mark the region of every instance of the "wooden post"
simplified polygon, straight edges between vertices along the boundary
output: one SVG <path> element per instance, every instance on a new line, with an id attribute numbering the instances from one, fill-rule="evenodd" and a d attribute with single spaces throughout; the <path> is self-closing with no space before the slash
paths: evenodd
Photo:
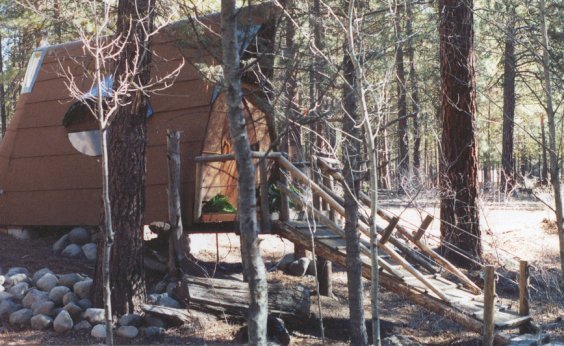
<path id="1" fill-rule="evenodd" d="M 259 159 L 259 176 L 260 182 L 259 191 L 260 195 L 261 225 L 261 233 L 271 233 L 271 224 L 269 203 L 268 192 L 268 186 L 267 167 L 266 158 L 261 158 L 263 159 Z"/>
<path id="2" fill-rule="evenodd" d="M 528 293 L 529 277 L 529 269 L 528 262 L 522 259 L 520 262 L 519 287 L 519 313 L 521 316 L 525 316 L 529 315 L 529 303 L 528 299 L 529 291 Z M 530 331 L 529 326 L 520 326 L 520 334 L 527 333 Z"/>
<path id="3" fill-rule="evenodd" d="M 194 223 L 200 222 L 201 215 L 202 211 L 202 193 L 203 173 L 203 169 L 205 164 L 197 160 L 195 162 L 195 189 L 194 212 Z"/>
<path id="4" fill-rule="evenodd" d="M 183 251 L 181 241 L 183 230 L 182 218 L 181 199 L 180 149 L 180 141 L 181 133 L 178 131 L 169 130 L 167 132 L 167 147 L 168 169 L 168 210 L 169 222 L 171 227 L 169 235 L 169 253 L 168 266 L 169 274 L 176 276 L 177 272 L 177 268 L 176 264 L 179 263 L 183 256 Z"/>
<path id="5" fill-rule="evenodd" d="M 284 193 L 280 192 L 280 221 L 289 221 L 290 218 L 289 201 L 288 197 Z M 288 189 L 288 183 L 287 178 L 284 172 L 279 172 L 279 184 L 284 187 Z M 277 166 L 280 166 L 278 163 L 277 162 Z"/>
<path id="6" fill-rule="evenodd" d="M 332 262 L 323 258 L 318 256 L 317 263 L 317 271 L 319 283 L 319 295 L 331 297 L 333 296 L 332 287 Z"/>
<path id="7" fill-rule="evenodd" d="M 495 270 L 494 266 L 488 265 L 484 267 L 484 300 L 483 323 L 483 345 L 488 346 L 493 345 L 494 337 L 494 315 L 495 283 Z"/>

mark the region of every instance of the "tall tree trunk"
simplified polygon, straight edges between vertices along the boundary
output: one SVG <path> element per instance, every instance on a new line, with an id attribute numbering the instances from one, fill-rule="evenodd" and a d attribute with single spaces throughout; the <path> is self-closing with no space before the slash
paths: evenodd
<path id="1" fill-rule="evenodd" d="M 224 80 L 227 99 L 229 129 L 236 157 L 238 176 L 238 208 L 239 224 L 241 232 L 242 256 L 245 272 L 248 279 L 250 294 L 248 326 L 249 341 L 251 345 L 266 345 L 267 340 L 266 336 L 267 316 L 268 311 L 266 269 L 260 254 L 256 205 L 255 167 L 253 163 L 251 150 L 242 109 L 242 95 L 239 47 L 237 35 L 236 0 L 221 0 L 221 24 Z"/>
<path id="2" fill-rule="evenodd" d="M 415 50 L 413 40 L 413 20 L 414 22 L 413 5 L 409 0 L 406 5 L 406 14 L 407 18 L 406 29 L 406 34 L 408 38 L 407 43 L 407 54 L 409 65 L 409 79 L 411 90 L 410 96 L 412 107 L 413 127 L 413 167 L 414 175 L 419 178 L 421 166 L 420 159 L 421 133 L 420 134 L 419 115 L 420 111 L 419 98 L 419 93 L 416 68 L 415 55 Z"/>
<path id="3" fill-rule="evenodd" d="M 541 114 L 541 119 L 540 117 L 541 123 L 541 135 L 542 149 L 541 147 L 542 153 L 542 161 L 541 180 L 541 184 L 545 186 L 548 182 L 548 164 L 547 151 L 548 147 L 546 139 L 546 132 L 545 127 L 544 114 Z"/>
<path id="4" fill-rule="evenodd" d="M 441 237 L 447 258 L 462 266 L 473 267 L 472 259 L 480 259 L 482 252 L 477 203 L 477 175 L 478 169 L 476 143 L 476 97 L 473 38 L 473 0 L 439 0 L 440 22 L 439 27 L 443 131 L 441 144 L 443 157 L 441 161 Z M 455 247 L 464 256 L 446 246 Z"/>
<path id="5" fill-rule="evenodd" d="M 396 9 L 394 18 L 396 47 L 396 76 L 398 100 L 398 175 L 400 187 L 402 187 L 403 181 L 409 174 L 409 146 L 408 129 L 407 112 L 406 89 L 406 85 L 404 65 L 404 58 L 401 25 L 401 16 L 399 6 L 396 2 Z"/>
<path id="6" fill-rule="evenodd" d="M 117 62 L 115 80 L 131 80 L 129 93 L 125 96 L 110 125 L 108 134 L 109 154 L 109 188 L 113 229 L 115 230 L 115 240 L 111 252 L 110 279 L 112 290 L 112 306 L 116 314 L 120 315 L 140 310 L 140 304 L 145 301 L 146 292 L 143 262 L 143 235 L 145 200 L 146 154 L 147 134 L 146 118 L 148 102 L 144 92 L 135 86 L 143 86 L 149 82 L 151 57 L 148 33 L 152 32 L 152 23 L 154 4 L 153 0 L 120 0 L 118 4 L 116 34 L 124 40 L 124 46 L 119 55 Z M 101 285 L 95 284 L 95 301 L 99 304 L 102 291 Z M 101 281 L 101 264 L 99 259 L 94 281 Z"/>
<path id="7" fill-rule="evenodd" d="M 549 135 L 549 149 L 551 178 L 550 180 L 553 186 L 555 203 L 554 206 L 559 237 L 561 268 L 561 274 L 560 285 L 564 287 L 564 223 L 560 178 L 560 171 L 558 155 L 556 132 L 555 113 L 553 108 L 550 64 L 548 36 L 546 18 L 545 0 L 540 0 L 541 29 L 542 33 L 543 47 L 542 66 L 543 64 L 544 89 L 546 96 L 546 106 Z"/>
<path id="8" fill-rule="evenodd" d="M 515 77 L 516 73 L 515 54 L 515 15 L 514 8 L 512 7 L 507 11 L 510 17 L 509 22 L 506 28 L 504 61 L 504 75 L 503 90 L 504 94 L 503 115 L 502 159 L 501 184 L 501 192 L 506 194 L 513 190 L 515 183 L 515 177 L 513 153 L 514 147 L 514 140 L 513 136 L 514 128 L 515 106 Z"/>
<path id="9" fill-rule="evenodd" d="M 1 130 L 0 135 L 1 133 L 2 139 L 5 134 L 7 126 L 6 101 L 4 85 L 3 57 L 3 50 L 4 48 L 2 44 L 2 37 L 0 34 L 0 116 Z"/>
<path id="10" fill-rule="evenodd" d="M 349 55 L 347 45 L 344 46 L 345 51 L 343 63 L 343 71 L 345 82 L 343 88 L 343 101 L 345 113 L 343 120 L 343 131 L 349 138 L 345 141 L 343 153 L 344 169 L 344 176 L 347 186 L 344 197 L 347 268 L 347 281 L 351 331 L 351 345 L 367 345 L 367 331 L 365 326 L 362 277 L 362 263 L 360 259 L 360 233 L 357 228 L 359 219 L 359 208 L 357 201 L 361 183 L 360 169 L 363 159 L 359 137 L 358 118 L 355 91 L 356 76 L 354 66 Z"/>

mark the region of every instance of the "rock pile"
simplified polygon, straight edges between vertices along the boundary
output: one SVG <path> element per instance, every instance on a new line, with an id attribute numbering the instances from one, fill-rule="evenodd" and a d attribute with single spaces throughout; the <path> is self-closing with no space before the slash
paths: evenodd
<path id="1" fill-rule="evenodd" d="M 31 328 L 37 330 L 48 330 L 52 329 L 58 333 L 64 333 L 71 330 L 89 330 L 91 335 L 96 338 L 106 338 L 104 310 L 92 307 L 90 296 L 93 280 L 87 276 L 76 273 L 57 275 L 46 267 L 32 274 L 26 268 L 14 267 L 4 274 L 0 270 L 0 321 L 7 321 L 13 326 L 23 328 Z M 169 322 L 149 314 L 143 316 L 132 314 L 120 316 L 115 334 L 124 338 L 135 338 L 141 332 L 148 337 L 156 336 L 164 334 Z M 154 303 L 178 308 L 181 304 L 166 293 L 152 294 L 150 298 Z"/>
<path id="2" fill-rule="evenodd" d="M 68 233 L 63 236 L 53 244 L 53 250 L 56 254 L 60 254 L 65 257 L 74 258 L 86 258 L 87 260 L 94 261 L 96 260 L 97 248 L 96 244 L 93 240 L 92 234 L 88 229 L 80 227 L 75 227 Z"/>

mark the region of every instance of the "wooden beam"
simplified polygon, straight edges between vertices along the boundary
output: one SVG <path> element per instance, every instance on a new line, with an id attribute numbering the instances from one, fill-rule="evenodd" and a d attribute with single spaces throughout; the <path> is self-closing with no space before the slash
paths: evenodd
<path id="1" fill-rule="evenodd" d="M 495 293 L 495 267 L 487 264 L 484 268 L 484 297 L 483 320 L 483 330 L 482 334 L 483 340 L 482 345 L 487 346 L 493 345 L 494 340 L 493 336 L 495 327 L 494 321 Z"/>
<path id="2" fill-rule="evenodd" d="M 204 170 L 203 163 L 196 161 L 195 164 L 195 193 L 193 223 L 199 222 L 201 217 L 202 211 L 202 192 L 203 174 Z"/>
<path id="3" fill-rule="evenodd" d="M 391 235 L 395 229 L 396 226 L 399 221 L 399 218 L 395 216 L 385 229 L 379 242 L 380 244 L 384 244 L 390 239 Z"/>
<path id="4" fill-rule="evenodd" d="M 433 217 L 431 215 L 427 215 L 423 221 L 419 228 L 414 235 L 413 238 L 416 241 L 420 241 L 420 240 L 423 236 L 425 232 L 433 221 Z"/>
<path id="5" fill-rule="evenodd" d="M 231 153 L 232 154 L 212 154 L 199 156 L 195 157 L 195 161 L 204 163 L 205 162 L 222 162 L 235 160 L 235 154 Z M 260 152 L 253 151 L 251 155 L 254 158 L 260 159 L 264 158 L 271 159 L 276 159 L 284 155 L 279 152 L 272 152 L 268 153 Z"/>

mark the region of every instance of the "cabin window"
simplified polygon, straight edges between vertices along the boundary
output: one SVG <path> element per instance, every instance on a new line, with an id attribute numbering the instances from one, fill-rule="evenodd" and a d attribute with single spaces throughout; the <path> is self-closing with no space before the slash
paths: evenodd
<path id="1" fill-rule="evenodd" d="M 26 73 L 22 85 L 22 93 L 27 93 L 31 92 L 40 70 L 45 51 L 43 50 L 37 50 L 32 53 L 31 57 L 27 66 Z"/>
<path id="2" fill-rule="evenodd" d="M 97 156 L 101 155 L 100 136 L 98 123 L 92 112 L 92 110 L 95 105 L 93 100 L 89 100 L 85 101 L 79 101 L 71 105 L 63 119 L 63 124 L 67 132 L 68 138 L 72 146 L 79 152 L 88 156 Z"/>

